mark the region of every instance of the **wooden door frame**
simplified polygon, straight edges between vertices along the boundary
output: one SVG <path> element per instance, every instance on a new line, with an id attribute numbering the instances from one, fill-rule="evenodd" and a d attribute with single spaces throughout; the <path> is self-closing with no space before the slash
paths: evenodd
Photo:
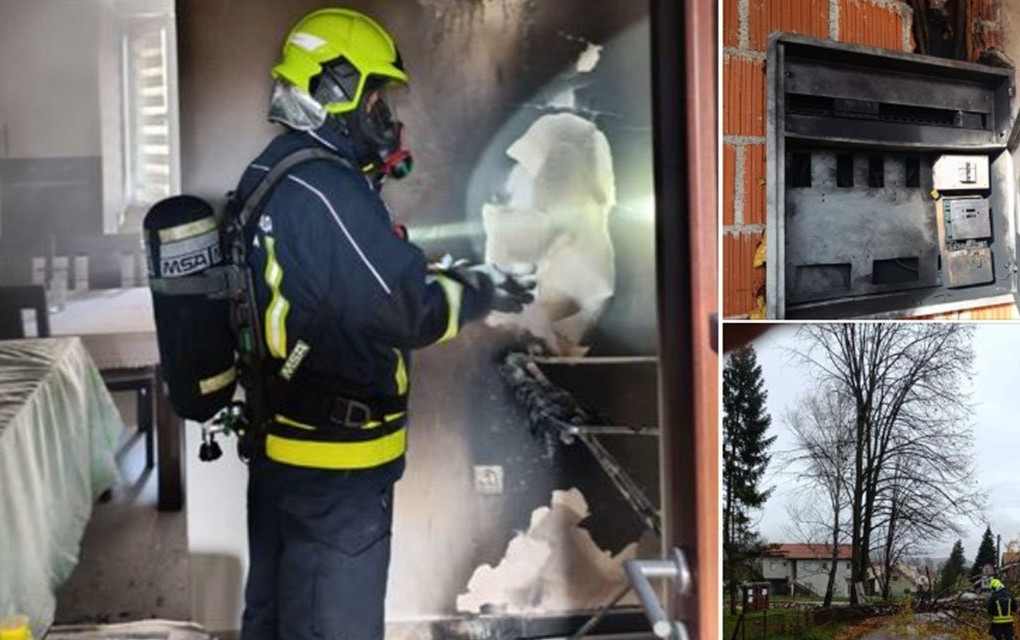
<path id="1" fill-rule="evenodd" d="M 651 10 L 656 203 L 657 207 L 657 261 L 661 374 L 660 391 L 663 432 L 664 497 L 663 502 L 664 539 L 668 546 L 683 549 L 691 565 L 695 586 L 688 595 L 675 598 L 673 614 L 686 622 L 692 638 L 718 638 L 720 632 L 719 507 L 719 370 L 717 321 L 719 304 L 718 264 L 719 222 L 718 212 L 717 7 L 715 0 L 653 0 Z"/>

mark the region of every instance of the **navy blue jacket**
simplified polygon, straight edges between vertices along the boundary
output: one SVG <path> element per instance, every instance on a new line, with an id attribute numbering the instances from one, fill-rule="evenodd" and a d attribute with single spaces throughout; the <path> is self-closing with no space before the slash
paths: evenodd
<path id="1" fill-rule="evenodd" d="M 986 605 L 987 611 L 993 622 L 997 616 L 1015 616 L 1017 613 L 1017 602 L 1006 588 L 1001 588 L 992 593 Z M 1005 621 L 1000 624 L 1007 624 Z"/>
<path id="2" fill-rule="evenodd" d="M 242 201 L 258 184 L 274 164 L 293 151 L 316 146 L 334 151 L 352 163 L 347 166 L 316 159 L 296 166 L 274 189 L 262 210 L 255 244 L 250 253 L 258 305 L 268 348 L 273 358 L 286 359 L 300 339 L 310 347 L 295 380 L 304 374 L 333 379 L 355 397 L 397 396 L 406 394 L 409 351 L 453 337 L 462 325 L 487 313 L 491 296 L 429 274 L 422 250 L 398 236 L 388 210 L 372 182 L 355 168 L 346 140 L 327 124 L 314 132 L 289 131 L 276 137 L 243 173 L 236 192 Z"/>

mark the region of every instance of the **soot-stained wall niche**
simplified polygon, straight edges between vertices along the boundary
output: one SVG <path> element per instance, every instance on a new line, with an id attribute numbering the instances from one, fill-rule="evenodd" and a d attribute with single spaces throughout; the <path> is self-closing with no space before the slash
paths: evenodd
<path id="1" fill-rule="evenodd" d="M 411 178 L 387 185 L 383 197 L 428 254 L 538 264 L 540 281 L 539 301 L 523 318 L 495 317 L 466 329 L 456 341 L 417 353 L 412 365 L 408 471 L 398 486 L 387 612 L 396 638 L 403 623 L 419 634 L 424 625 L 436 636 L 520 634 L 520 621 L 593 609 L 609 600 L 624 582 L 622 561 L 635 556 L 660 556 L 660 540 L 585 447 L 535 435 L 495 366 L 506 351 L 534 344 L 549 356 L 579 358 L 541 366 L 545 375 L 598 413 L 606 424 L 651 428 L 657 426 L 654 231 L 648 6 L 644 3 L 420 0 L 414 1 L 349 2 L 380 20 L 396 37 L 411 78 L 411 90 L 401 110 L 417 165 Z M 179 1 L 178 5 L 183 190 L 216 199 L 232 187 L 242 169 L 278 129 L 265 122 L 270 70 L 288 27 L 318 3 Z M 237 505 L 244 472 L 237 464 L 189 469 L 189 543 L 192 553 L 224 558 L 223 567 L 246 563 L 244 543 L 225 544 L 224 526 L 243 540 L 244 523 Z M 599 440 L 632 476 L 648 502 L 659 505 L 658 441 L 654 436 L 612 435 Z M 219 572 L 198 566 L 192 579 L 195 605 L 218 593 L 238 593 L 237 570 Z M 237 597 L 217 609 L 201 606 L 203 622 L 215 629 L 237 627 Z"/>
<path id="2" fill-rule="evenodd" d="M 1011 301 L 1015 290 L 1015 194 L 1012 159 L 1006 148 L 1014 117 L 1014 77 L 1013 70 L 848 45 L 784 34 L 772 34 L 768 62 L 768 206 L 767 309 L 770 317 L 815 318 L 922 315 Z"/>

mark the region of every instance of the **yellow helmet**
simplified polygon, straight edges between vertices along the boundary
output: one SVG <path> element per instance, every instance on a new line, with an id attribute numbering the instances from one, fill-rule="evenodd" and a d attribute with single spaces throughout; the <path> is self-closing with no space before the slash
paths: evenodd
<path id="1" fill-rule="evenodd" d="M 992 578 L 989 583 L 989 587 L 994 591 L 1004 587 L 1003 582 L 996 578 Z"/>
<path id="2" fill-rule="evenodd" d="M 360 104 L 366 89 L 366 82 L 371 77 L 384 84 L 395 82 L 405 85 L 408 80 L 397 48 L 390 35 L 374 20 L 356 11 L 338 8 L 328 8 L 315 11 L 301 19 L 289 33 L 283 46 L 282 59 L 272 70 L 273 79 L 282 79 L 314 97 L 328 113 L 337 114 L 353 111 Z"/>

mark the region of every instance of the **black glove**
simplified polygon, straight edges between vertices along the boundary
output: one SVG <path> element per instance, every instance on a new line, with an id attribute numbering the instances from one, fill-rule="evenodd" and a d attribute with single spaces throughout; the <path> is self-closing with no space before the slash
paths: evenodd
<path id="1" fill-rule="evenodd" d="M 493 289 L 492 310 L 508 313 L 520 313 L 526 305 L 534 301 L 533 291 L 537 284 L 533 266 L 527 272 L 511 273 L 493 264 L 483 264 L 470 267 L 466 270 L 478 277 L 487 278 L 491 283 Z"/>
<path id="2" fill-rule="evenodd" d="M 454 260 L 448 254 L 437 262 L 430 265 L 429 270 L 434 273 L 443 273 L 467 287 L 491 296 L 490 306 L 492 310 L 508 313 L 520 313 L 525 305 L 531 303 L 534 299 L 533 291 L 537 285 L 533 265 L 528 265 L 509 272 L 493 264 L 482 264 L 470 266 L 463 260 Z"/>

